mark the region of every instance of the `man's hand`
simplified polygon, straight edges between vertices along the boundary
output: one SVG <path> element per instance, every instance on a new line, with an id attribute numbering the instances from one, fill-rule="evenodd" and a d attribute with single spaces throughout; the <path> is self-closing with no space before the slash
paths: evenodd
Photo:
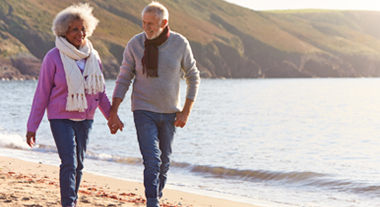
<path id="1" fill-rule="evenodd" d="M 26 140 L 27 144 L 31 147 L 33 147 L 34 143 L 35 145 L 36 138 L 36 134 L 37 133 L 28 131 L 26 135 Z"/>
<path id="2" fill-rule="evenodd" d="M 190 99 L 186 99 L 183 109 L 181 112 L 177 112 L 176 115 L 176 119 L 174 123 L 175 128 L 176 127 L 180 127 L 183 128 L 186 124 L 187 122 L 191 111 L 194 103 L 194 101 Z"/>
<path id="3" fill-rule="evenodd" d="M 188 120 L 189 116 L 189 113 L 179 112 L 177 112 L 176 115 L 176 119 L 174 123 L 175 128 L 176 127 L 180 127 L 183 128 L 186 124 Z"/>

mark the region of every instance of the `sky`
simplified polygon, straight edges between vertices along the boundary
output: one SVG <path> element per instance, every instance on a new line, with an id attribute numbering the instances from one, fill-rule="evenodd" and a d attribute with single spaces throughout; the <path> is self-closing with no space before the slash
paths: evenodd
<path id="1" fill-rule="evenodd" d="M 380 11 L 380 0 L 224 0 L 226 1 L 241 6 L 249 8 L 255 10 L 278 10 L 299 9 L 322 9 L 345 10 L 369 10 Z"/>

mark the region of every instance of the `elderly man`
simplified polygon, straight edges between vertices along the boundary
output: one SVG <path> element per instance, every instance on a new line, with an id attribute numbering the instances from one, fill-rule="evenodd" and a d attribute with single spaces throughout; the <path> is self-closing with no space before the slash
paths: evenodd
<path id="1" fill-rule="evenodd" d="M 142 20 L 144 32 L 136 35 L 130 40 L 125 49 L 119 75 L 116 81 L 109 121 L 110 132 L 115 134 L 118 129 L 122 130 L 123 126 L 117 115 L 118 107 L 124 98 L 133 78 L 132 108 L 137 135 L 141 153 L 144 161 L 144 183 L 147 200 L 147 206 L 158 207 L 169 169 L 173 138 L 175 131 L 175 127 L 184 127 L 187 122 L 195 100 L 200 82 L 199 73 L 189 43 L 186 38 L 179 34 L 170 30 L 168 24 L 168 11 L 163 5 L 157 2 L 152 2 L 142 10 Z M 182 74 L 182 70 L 187 86 L 186 101 L 181 111 L 180 107 L 180 81 Z"/>

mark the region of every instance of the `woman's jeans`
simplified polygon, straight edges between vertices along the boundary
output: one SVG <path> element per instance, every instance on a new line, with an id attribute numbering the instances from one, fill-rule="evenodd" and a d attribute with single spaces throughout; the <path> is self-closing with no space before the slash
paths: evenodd
<path id="1" fill-rule="evenodd" d="M 92 126 L 93 120 L 76 121 L 72 121 L 67 119 L 51 119 L 50 122 L 51 130 L 55 141 L 59 156 L 61 160 L 60 171 L 60 180 L 61 202 L 62 206 L 75 206 L 74 202 L 78 199 L 78 192 L 83 172 L 82 171 L 84 158 L 89 138 L 88 136 Z"/>
<path id="2" fill-rule="evenodd" d="M 143 157 L 143 162 L 145 167 L 144 172 L 144 179 L 145 193 L 147 200 L 147 207 L 159 207 L 159 200 L 162 196 L 162 191 L 165 185 L 167 178 L 167 173 L 169 169 L 170 161 L 170 156 L 172 152 L 172 144 L 175 131 L 174 122 L 176 117 L 176 113 L 165 114 L 163 113 L 157 113 L 146 111 L 138 110 L 133 112 L 135 125 L 141 153 Z"/>

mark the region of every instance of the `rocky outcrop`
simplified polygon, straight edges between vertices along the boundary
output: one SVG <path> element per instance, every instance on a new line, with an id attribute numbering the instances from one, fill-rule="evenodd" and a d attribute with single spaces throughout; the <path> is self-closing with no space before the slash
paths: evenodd
<path id="1" fill-rule="evenodd" d="M 12 60 L 1 60 L 0 58 L 0 80 L 23 80 L 36 79 L 36 76 L 26 75 L 28 74 L 23 74 L 16 68 L 12 66 L 11 61 Z"/>
<path id="2" fill-rule="evenodd" d="M 218 0 L 199 1 L 195 0 L 178 1 L 161 0 L 168 7 L 170 14 L 170 28 L 184 35 L 190 42 L 199 69 L 203 78 L 283 78 L 342 77 L 380 77 L 380 29 L 376 26 L 380 17 L 380 12 L 352 11 L 320 11 L 316 10 L 276 12 L 259 12 L 246 9 Z M 9 1 L 0 1 L 0 79 L 23 79 L 38 78 L 39 69 L 44 56 L 54 45 L 54 37 L 51 32 L 51 21 L 54 17 L 67 4 L 57 4 L 52 1 L 44 0 L 37 3 L 31 0 Z M 89 0 L 100 23 L 91 40 L 101 56 L 104 74 L 107 79 L 117 78 L 125 46 L 130 38 L 141 31 L 140 12 L 147 2 L 130 0 L 120 1 L 101 1 Z"/>

